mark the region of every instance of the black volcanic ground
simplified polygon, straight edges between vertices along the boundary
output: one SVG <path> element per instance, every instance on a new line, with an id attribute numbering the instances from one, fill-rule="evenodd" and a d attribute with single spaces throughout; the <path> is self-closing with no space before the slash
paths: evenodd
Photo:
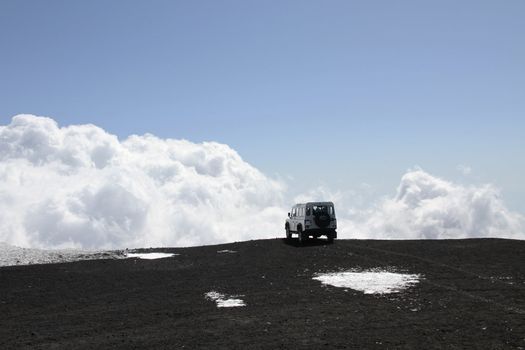
<path id="1" fill-rule="evenodd" d="M 301 247 L 281 239 L 273 239 L 214 246 L 154 250 L 181 254 L 175 257 L 157 260 L 103 260 L 47 265 L 0 267 L 0 349 L 36 348 L 41 349 L 162 348 L 263 349 L 341 349 L 345 348 L 368 349 L 410 348 L 415 349 L 490 349 L 525 348 L 525 241 L 482 239 L 442 241 L 384 241 L 338 240 L 331 246 L 319 241 Z M 424 275 L 424 279 L 416 286 L 402 293 L 386 295 L 366 295 L 360 292 L 322 285 L 312 278 L 314 274 L 356 268 L 385 268 Z M 204 294 L 212 290 L 228 294 L 242 294 L 247 307 L 218 309 L 213 302 L 205 299 Z M 236 254 L 216 253 L 224 249 L 235 250 Z"/>

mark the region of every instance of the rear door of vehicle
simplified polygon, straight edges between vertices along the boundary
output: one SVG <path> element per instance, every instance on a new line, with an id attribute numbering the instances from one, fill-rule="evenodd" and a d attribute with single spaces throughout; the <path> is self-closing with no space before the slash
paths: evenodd
<path id="1" fill-rule="evenodd" d="M 312 206 L 312 224 L 315 228 L 319 228 L 322 229 L 329 225 L 330 217 L 329 211 L 333 211 L 333 207 L 331 210 L 330 207 L 331 207 L 329 203 L 314 203 Z M 319 218 L 322 218 L 324 222 L 328 221 L 328 223 L 324 226 L 323 227 L 319 226 Z"/>

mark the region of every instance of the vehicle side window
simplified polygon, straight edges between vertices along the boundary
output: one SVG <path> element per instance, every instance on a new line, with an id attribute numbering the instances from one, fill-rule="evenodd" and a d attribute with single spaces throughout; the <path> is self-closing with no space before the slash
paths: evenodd
<path id="1" fill-rule="evenodd" d="M 303 213 L 304 209 L 302 206 L 300 209 L 300 215 L 301 217 L 305 215 Z"/>
<path id="2" fill-rule="evenodd" d="M 333 215 L 333 207 L 331 206 L 329 206 L 329 214 L 332 215 Z"/>
<path id="3" fill-rule="evenodd" d="M 295 218 L 296 214 L 296 209 L 298 209 L 294 207 L 292 210 L 292 216 L 294 216 Z"/>
<path id="4" fill-rule="evenodd" d="M 306 207 L 306 216 L 312 215 L 309 213 L 311 213 L 311 209 L 308 205 L 308 207 Z"/>

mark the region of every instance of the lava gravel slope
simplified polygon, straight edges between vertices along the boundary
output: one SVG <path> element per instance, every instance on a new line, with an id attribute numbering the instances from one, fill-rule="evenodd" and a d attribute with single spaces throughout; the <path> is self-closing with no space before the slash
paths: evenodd
<path id="1" fill-rule="evenodd" d="M 408 348 L 487 349 L 525 348 L 525 241 L 492 239 L 399 241 L 338 240 L 330 245 L 321 240 L 298 246 L 296 240 L 273 239 L 192 248 L 154 249 L 149 251 L 177 253 L 174 257 L 156 260 L 135 259 L 84 261 L 60 264 L 0 267 L 0 349 L 130 349 L 134 348 L 293 349 L 341 348 L 374 349 Z M 317 272 L 378 268 L 423 275 L 420 283 L 399 294 L 371 295 L 349 289 L 324 286 L 313 278 Z M 211 291 L 238 296 L 246 303 L 245 307 L 219 308 L 204 295 Z M 221 250 L 232 250 L 236 253 L 217 253 Z"/>

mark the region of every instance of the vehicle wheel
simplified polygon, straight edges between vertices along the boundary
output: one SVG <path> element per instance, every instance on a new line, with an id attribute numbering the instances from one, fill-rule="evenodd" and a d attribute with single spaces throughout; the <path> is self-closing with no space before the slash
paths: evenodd
<path id="1" fill-rule="evenodd" d="M 306 241 L 307 237 L 305 233 L 301 230 L 303 229 L 298 229 L 298 235 L 299 243 L 302 244 Z"/>
<path id="2" fill-rule="evenodd" d="M 334 236 L 336 236 L 332 233 L 328 233 L 327 236 L 327 242 L 331 244 L 332 243 L 334 242 Z"/>
<path id="3" fill-rule="evenodd" d="M 327 214 L 329 213 L 316 213 L 314 217 L 314 221 L 317 226 L 321 228 L 327 228 L 330 223 L 331 219 L 330 215 Z"/>
<path id="4" fill-rule="evenodd" d="M 291 233 L 289 227 L 290 226 L 286 226 L 286 237 L 289 241 L 291 238 Z"/>

